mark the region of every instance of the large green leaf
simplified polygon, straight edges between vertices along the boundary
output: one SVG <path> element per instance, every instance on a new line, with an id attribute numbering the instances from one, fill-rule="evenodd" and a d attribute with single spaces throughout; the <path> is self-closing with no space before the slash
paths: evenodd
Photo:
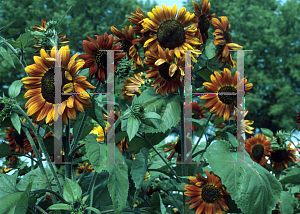
<path id="1" fill-rule="evenodd" d="M 140 95 L 138 99 L 140 103 L 141 103 L 145 110 L 145 112 L 154 112 L 160 115 L 161 116 L 161 120 L 159 124 L 159 128 L 155 128 L 149 125 L 145 124 L 141 125 L 143 132 L 148 133 L 153 133 L 164 132 L 174 126 L 179 122 L 180 118 L 180 99 L 178 95 L 179 94 L 170 95 L 162 97 L 161 96 L 160 94 L 156 94 L 153 90 L 153 88 L 148 88 Z M 153 124 L 157 124 L 156 119 L 146 119 L 153 121 Z"/>
<path id="2" fill-rule="evenodd" d="M 206 42 L 205 51 L 205 55 L 206 55 L 208 59 L 212 59 L 216 54 L 217 47 L 216 49 L 216 47 L 213 43 L 214 40 L 212 39 L 208 39 Z"/>
<path id="3" fill-rule="evenodd" d="M 92 165 L 96 172 L 101 173 L 103 169 L 109 172 L 108 189 L 110 195 L 115 209 L 115 213 L 120 214 L 125 209 L 127 199 L 129 186 L 128 175 L 128 169 L 124 159 L 122 155 L 117 148 L 115 151 L 115 162 L 120 162 L 125 164 L 99 164 L 99 162 L 106 162 L 106 145 L 102 144 L 99 144 L 96 140 L 94 136 L 87 136 L 86 145 L 87 154 Z"/>
<path id="4" fill-rule="evenodd" d="M 26 188 L 28 184 L 28 183 L 33 182 L 32 185 L 31 191 L 32 189 L 32 191 L 40 189 L 44 189 L 47 187 L 46 180 L 43 174 L 41 173 L 40 168 L 38 168 L 33 170 L 28 173 L 21 179 L 17 185 L 17 188 L 22 191 L 24 191 Z M 46 168 L 46 174 L 47 174 L 50 181 L 50 183 L 53 178 L 53 176 L 50 170 Z"/>
<path id="5" fill-rule="evenodd" d="M 19 94 L 21 90 L 21 88 L 23 84 L 21 81 L 22 80 L 17 80 L 15 81 L 10 85 L 9 90 L 9 96 L 13 98 L 17 97 Z"/>
<path id="6" fill-rule="evenodd" d="M 291 171 L 290 171 L 280 180 L 278 181 L 282 184 L 286 184 L 288 183 L 295 184 L 300 184 L 300 169 L 295 167 L 296 168 L 291 169 Z"/>
<path id="7" fill-rule="evenodd" d="M 203 67 L 205 68 L 203 68 L 196 72 L 196 74 L 200 76 L 205 80 L 209 82 L 211 82 L 211 78 L 210 80 L 211 75 L 213 75 L 213 71 L 210 70 L 210 69 Z"/>
<path id="8" fill-rule="evenodd" d="M 17 113 L 13 112 L 11 115 L 11 121 L 14 127 L 17 131 L 19 134 L 20 136 L 21 132 L 21 123 L 20 118 Z"/>
<path id="9" fill-rule="evenodd" d="M 132 116 L 128 118 L 127 125 L 127 132 L 129 140 L 130 142 L 134 136 L 135 136 L 138 131 L 139 127 L 139 121 L 135 118 Z"/>
<path id="10" fill-rule="evenodd" d="M 72 203 L 79 200 L 81 198 L 82 192 L 81 188 L 78 184 L 78 183 L 68 178 L 66 178 L 64 185 L 63 198 L 68 202 Z"/>
<path id="11" fill-rule="evenodd" d="M 294 205 L 295 207 L 294 199 L 291 194 L 285 191 L 282 191 L 281 194 L 280 198 L 281 204 L 279 206 L 281 213 L 286 214 L 293 214 L 294 212 Z"/>
<path id="12" fill-rule="evenodd" d="M 274 176 L 268 171 L 258 164 L 252 161 L 250 157 L 246 152 L 245 156 L 245 160 L 238 159 L 236 163 L 236 153 L 228 152 L 231 147 L 228 141 L 219 140 L 210 145 L 207 151 L 206 155 L 208 162 L 214 173 L 220 177 L 222 182 L 226 187 L 232 198 L 243 213 L 251 214 L 262 213 L 268 214 L 272 212 L 279 198 L 282 188 L 282 186 Z"/>
<path id="13" fill-rule="evenodd" d="M 262 133 L 267 136 L 271 138 L 273 137 L 273 132 L 269 129 L 265 128 L 261 128 Z"/>
<path id="14" fill-rule="evenodd" d="M 67 204 L 55 204 L 51 205 L 48 209 L 47 207 L 47 210 L 72 210 L 72 206 Z"/>
<path id="15" fill-rule="evenodd" d="M 29 195 L 31 187 L 31 184 L 28 184 L 24 192 L 20 191 L 16 188 L 16 176 L 11 176 L 4 174 L 0 174 L 0 208 L 1 206 L 0 213 L 3 214 L 25 214 L 27 210 L 28 204 Z"/>
<path id="16" fill-rule="evenodd" d="M 12 59 L 10 54 L 5 48 L 1 47 L 0 48 L 0 55 L 6 60 L 15 68 L 15 66 Z"/>

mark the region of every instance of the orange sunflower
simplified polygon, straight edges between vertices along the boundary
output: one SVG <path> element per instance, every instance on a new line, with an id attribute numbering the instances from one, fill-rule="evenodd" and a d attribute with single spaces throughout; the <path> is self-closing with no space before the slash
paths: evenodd
<path id="1" fill-rule="evenodd" d="M 232 43 L 232 37 L 230 33 L 229 33 L 231 25 L 229 24 L 228 19 L 228 18 L 224 16 L 220 16 L 222 24 L 220 22 L 217 18 L 212 18 L 211 23 L 214 27 L 219 28 L 214 31 L 213 35 L 217 35 L 216 36 L 213 43 L 215 45 L 219 45 L 219 50 L 217 54 L 214 58 L 215 60 L 219 58 L 218 64 L 219 63 L 223 64 L 222 67 L 225 67 L 226 61 L 228 64 L 229 68 L 237 67 L 236 66 L 236 61 L 232 59 L 232 57 L 229 51 L 230 50 L 238 50 L 244 48 L 238 44 Z"/>
<path id="2" fill-rule="evenodd" d="M 128 31 L 127 25 L 124 30 L 124 28 L 122 28 L 122 33 L 114 26 L 111 27 L 111 31 L 120 39 L 115 39 L 114 42 L 121 42 L 123 50 L 127 53 L 128 59 L 133 59 L 133 68 L 137 68 L 141 66 L 144 67 L 143 64 L 142 59 L 139 54 L 137 50 L 137 44 L 141 44 L 144 38 L 134 39 L 134 32 L 132 26 L 130 25 Z"/>
<path id="3" fill-rule="evenodd" d="M 160 87 L 156 91 L 156 95 L 161 91 L 161 96 L 164 97 L 167 91 L 169 95 L 177 92 L 179 86 L 182 87 L 184 86 L 183 80 L 184 72 L 182 68 L 179 68 L 185 63 L 183 58 L 178 59 L 174 57 L 174 50 L 169 51 L 168 47 L 164 52 L 160 46 L 157 46 L 158 53 L 154 50 L 146 52 L 145 64 L 151 67 L 151 70 L 147 70 L 145 78 L 155 78 L 155 79 L 150 86 L 154 86 L 154 90 L 160 83 Z"/>
<path id="4" fill-rule="evenodd" d="M 201 8 L 201 4 L 200 1 L 198 1 L 199 5 L 195 2 L 193 0 L 193 4 L 194 10 L 196 14 L 193 20 L 194 23 L 197 23 L 197 38 L 201 39 L 202 37 L 203 43 L 204 44 L 205 44 L 207 39 L 208 39 L 208 30 L 210 26 L 211 20 L 215 17 L 215 13 L 208 15 L 209 14 L 211 5 L 210 4 L 208 1 L 209 0 L 203 0 L 202 10 L 199 8 Z M 198 36 L 201 34 L 201 37 Z"/>
<path id="5" fill-rule="evenodd" d="M 295 154 L 297 149 L 291 148 L 292 143 L 290 142 L 286 149 L 275 150 L 271 152 L 271 156 L 270 158 L 273 169 L 278 172 L 282 171 L 282 166 L 284 166 L 284 168 L 288 168 L 289 161 L 290 162 L 295 163 L 295 162 L 297 158 Z"/>
<path id="6" fill-rule="evenodd" d="M 128 79 L 124 80 L 123 81 L 125 86 L 124 88 L 120 88 L 121 91 L 125 91 L 122 93 L 123 97 L 128 101 L 126 102 L 132 102 L 134 96 L 137 95 L 138 98 L 142 92 L 138 89 L 142 86 L 140 85 L 145 83 L 144 79 L 141 78 L 141 74 L 142 76 L 143 72 L 141 72 L 137 74 L 134 74 L 134 77 L 129 77 Z"/>
<path id="7" fill-rule="evenodd" d="M 271 142 L 271 141 L 266 138 L 263 134 L 259 134 L 261 135 L 256 135 L 254 138 L 253 136 L 245 141 L 245 149 L 248 153 L 250 156 L 252 160 L 256 162 L 262 166 L 265 166 L 267 162 L 266 156 L 270 156 L 271 155 L 272 147 L 270 146 Z"/>
<path id="8" fill-rule="evenodd" d="M 207 111 L 203 111 L 202 103 L 199 107 L 197 102 L 192 102 L 192 118 L 197 119 L 203 119 L 207 117 L 203 114 Z M 197 126 L 193 125 L 192 126 L 192 131 L 200 129 Z M 179 119 L 179 124 L 180 126 L 181 122 Z"/>
<path id="9" fill-rule="evenodd" d="M 113 45 L 114 38 L 113 35 L 109 35 L 105 32 L 103 37 L 101 34 L 101 36 L 95 35 L 96 38 L 97 36 L 97 43 L 95 40 L 88 36 L 89 41 L 85 40 L 83 40 L 83 48 L 86 53 L 87 54 L 82 54 L 77 57 L 85 60 L 85 63 L 83 68 L 89 68 L 89 76 L 92 77 L 95 75 L 95 77 L 100 83 L 104 83 L 106 75 L 107 69 L 107 51 L 104 50 L 121 50 L 120 43 Z M 115 63 L 118 64 L 121 59 L 125 57 L 125 53 L 121 53 L 120 51 L 115 51 L 114 53 L 114 57 Z M 115 64 L 114 69 L 115 70 L 116 70 L 116 66 Z"/>
<path id="10" fill-rule="evenodd" d="M 94 172 L 94 171 L 91 165 L 88 165 L 88 163 L 85 163 L 85 165 L 79 167 L 77 171 L 76 175 L 82 174 L 85 170 L 90 173 L 93 172 Z"/>
<path id="11" fill-rule="evenodd" d="M 26 67 L 25 70 L 31 77 L 26 77 L 21 80 L 23 83 L 27 91 L 24 96 L 24 98 L 30 98 L 25 105 L 25 109 L 27 109 L 27 115 L 29 116 L 33 115 L 33 121 L 40 121 L 44 122 L 46 118 L 46 123 L 51 125 L 57 120 L 59 115 L 62 115 L 62 120 L 64 124 L 68 125 L 68 118 L 72 120 L 76 120 L 76 110 L 84 113 L 84 107 L 91 107 L 90 95 L 86 91 L 86 89 L 95 89 L 95 87 L 86 81 L 86 77 L 75 74 L 85 65 L 83 60 L 74 61 L 79 53 L 77 53 L 70 59 L 69 45 L 60 48 L 62 63 L 62 80 L 61 93 L 69 93 L 72 95 L 61 95 L 61 103 L 56 103 L 55 102 L 55 97 L 54 74 L 55 76 L 54 65 L 55 57 L 56 47 L 53 47 L 51 51 L 51 57 L 46 53 L 44 49 L 41 49 L 40 53 L 41 57 L 35 56 L 34 57 L 35 64 Z M 56 112 L 55 104 L 59 105 Z M 81 94 L 71 94 L 76 92 Z"/>
<path id="12" fill-rule="evenodd" d="M 37 36 L 34 36 L 34 39 L 37 40 L 37 43 L 32 47 L 36 48 L 35 54 L 36 53 L 38 52 L 43 48 L 48 50 L 52 47 L 50 46 L 44 45 L 45 43 L 39 41 L 41 39 Z M 32 27 L 35 32 L 40 32 L 47 31 L 47 24 L 49 21 L 47 19 L 43 20 L 42 18 L 41 23 L 41 25 L 35 25 L 35 27 Z M 67 39 L 65 34 L 59 34 L 57 35 L 59 40 L 58 45 L 59 43 L 59 45 L 67 43 L 71 40 L 69 39 Z"/>
<path id="13" fill-rule="evenodd" d="M 131 13 L 132 17 L 127 17 L 132 24 L 136 25 L 135 29 L 134 27 L 133 29 L 134 33 L 140 36 L 144 36 L 143 35 L 141 32 L 141 31 L 143 28 L 142 24 L 141 24 L 146 17 L 143 11 L 138 7 L 137 8 L 136 13 Z"/>
<path id="14" fill-rule="evenodd" d="M 245 89 L 245 95 L 251 94 L 249 92 L 253 85 L 252 83 L 246 84 L 247 79 L 240 80 L 237 85 L 237 70 L 232 80 L 232 75 L 229 69 L 224 68 L 224 72 L 219 73 L 216 71 L 214 72 L 215 76 L 211 74 L 211 79 L 212 83 L 207 82 L 203 83 L 206 89 L 211 92 L 217 92 L 214 94 L 210 94 L 201 96 L 200 99 L 206 99 L 204 107 L 209 109 L 210 113 L 215 113 L 219 118 L 223 117 L 224 121 L 229 119 L 229 118 L 233 112 L 234 106 L 238 105 L 236 103 L 237 95 L 225 95 L 221 93 L 228 92 L 237 92 L 237 88 L 242 84 L 244 85 Z"/>
<path id="15" fill-rule="evenodd" d="M 229 209 L 226 204 L 224 197 L 230 196 L 229 194 L 222 185 L 221 180 L 218 176 L 216 176 L 213 172 L 209 173 L 207 169 L 206 170 L 207 179 L 200 174 L 196 174 L 196 178 L 191 176 L 189 178 L 191 185 L 185 185 L 184 189 L 187 190 L 184 194 L 192 198 L 185 203 L 188 204 L 194 203 L 188 207 L 191 209 L 196 209 L 196 214 L 203 214 L 201 213 L 210 214 L 222 214 L 222 209 L 227 212 Z"/>
<path id="16" fill-rule="evenodd" d="M 166 158 L 169 159 L 171 161 L 176 151 L 178 153 L 176 161 L 176 163 L 179 161 L 181 161 L 181 142 L 179 137 L 177 137 L 175 141 L 175 143 L 167 143 L 168 146 L 172 146 L 171 147 L 165 150 L 164 151 L 164 152 L 168 152 L 172 150 L 173 150 L 169 156 Z"/>
<path id="17" fill-rule="evenodd" d="M 149 47 L 151 50 L 158 46 L 162 48 L 167 48 L 170 50 L 174 50 L 176 57 L 180 58 L 180 57 L 185 55 L 184 50 L 191 50 L 197 57 L 200 51 L 192 51 L 194 50 L 193 46 L 203 44 L 202 39 L 200 40 L 196 38 L 197 26 L 193 25 L 187 29 L 183 29 L 189 26 L 194 18 L 195 14 L 186 11 L 186 8 L 184 7 L 179 10 L 177 17 L 176 18 L 177 11 L 177 7 L 175 3 L 173 8 L 169 7 L 162 3 L 163 11 L 160 7 L 156 6 L 156 9 L 152 9 L 153 13 L 149 12 L 147 13 L 149 18 L 144 18 L 142 24 L 143 28 L 140 33 L 143 33 L 149 31 L 153 33 L 153 37 L 149 38 L 144 44 L 144 47 Z M 193 55 L 191 56 L 195 63 L 196 61 Z"/>
<path id="18" fill-rule="evenodd" d="M 19 160 L 18 157 L 17 158 L 14 154 L 13 156 L 8 156 L 4 159 L 6 159 L 6 161 L 11 161 L 7 164 L 6 164 L 9 168 L 12 167 L 16 166 Z"/>
<path id="19" fill-rule="evenodd" d="M 2 166 L 2 170 L 0 174 L 5 174 L 11 171 L 12 169 L 13 168 L 3 167 Z"/>

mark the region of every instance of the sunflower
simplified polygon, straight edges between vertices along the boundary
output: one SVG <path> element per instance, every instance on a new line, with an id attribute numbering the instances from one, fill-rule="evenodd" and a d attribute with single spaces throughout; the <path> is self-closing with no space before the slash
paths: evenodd
<path id="1" fill-rule="evenodd" d="M 289 161 L 290 162 L 295 163 L 295 162 L 297 158 L 295 154 L 297 149 L 291 148 L 292 143 L 290 142 L 286 149 L 275 150 L 271 152 L 271 157 L 270 157 L 272 168 L 273 166 L 274 171 L 280 172 L 281 170 L 282 172 L 282 166 L 284 166 L 284 168 L 288 168 Z"/>
<path id="2" fill-rule="evenodd" d="M 4 131 L 8 134 L 4 136 L 9 143 L 8 142 L 9 148 L 9 150 L 12 151 L 14 150 L 16 153 L 27 154 L 30 152 L 31 152 L 32 156 L 35 157 L 35 155 L 32 148 L 30 143 L 24 131 L 21 128 L 21 132 L 20 134 L 12 127 L 7 127 L 7 130 Z M 35 140 L 35 136 L 34 136 L 33 132 L 30 131 L 30 134 L 33 139 L 34 140 Z"/>
<path id="3" fill-rule="evenodd" d="M 151 50 L 158 46 L 162 48 L 167 48 L 175 51 L 175 55 L 179 58 L 185 55 L 184 50 L 191 50 L 197 57 L 199 51 L 192 51 L 195 49 L 191 46 L 202 45 L 202 38 L 201 41 L 196 37 L 197 27 L 194 25 L 185 30 L 184 28 L 190 25 L 193 18 L 194 18 L 195 14 L 187 12 L 185 7 L 181 8 L 178 13 L 176 18 L 177 11 L 177 7 L 175 3 L 173 8 L 169 7 L 162 3 L 163 11 L 160 7 L 156 6 L 156 9 L 152 9 L 153 13 L 149 12 L 147 13 L 149 18 L 144 18 L 142 24 L 143 28 L 140 33 L 143 33 L 149 31 L 153 33 L 153 37 L 149 38 L 144 44 L 144 47 L 149 47 L 149 50 Z M 193 55 L 191 56 L 195 63 L 196 61 Z"/>
<path id="4" fill-rule="evenodd" d="M 208 30 L 210 26 L 211 20 L 215 17 L 215 13 L 208 15 L 209 14 L 211 5 L 210 4 L 208 1 L 209 0 L 203 0 L 202 10 L 199 8 L 201 8 L 201 4 L 200 1 L 198 1 L 199 5 L 195 2 L 193 0 L 193 4 L 194 10 L 196 14 L 193 20 L 194 23 L 197 23 L 197 38 L 201 39 L 202 37 L 203 43 L 204 44 L 205 44 L 207 39 L 208 39 Z M 198 36 L 201 34 L 201 37 Z"/>
<path id="5" fill-rule="evenodd" d="M 182 87 L 184 86 L 183 79 L 184 74 L 185 76 L 183 69 L 179 67 L 185 62 L 183 58 L 180 59 L 174 58 L 174 50 L 169 51 L 168 47 L 164 52 L 160 46 L 158 46 L 158 54 L 154 51 L 147 51 L 146 54 L 145 64 L 151 67 L 151 70 L 147 70 L 145 78 L 155 78 L 155 79 L 150 86 L 154 86 L 154 90 L 160 83 L 160 87 L 156 91 L 156 95 L 161 91 L 161 96 L 164 97 L 166 93 L 173 94 L 177 92 L 179 86 Z"/>
<path id="6" fill-rule="evenodd" d="M 184 194 L 192 198 L 185 203 L 188 204 L 194 203 L 188 207 L 191 209 L 197 209 L 195 214 L 202 214 L 200 213 L 211 214 L 222 214 L 222 209 L 227 212 L 229 209 L 226 204 L 224 197 L 230 196 L 229 194 L 222 185 L 221 180 L 218 176 L 214 175 L 213 171 L 210 174 L 206 168 L 207 179 L 200 174 L 195 177 L 189 177 L 190 183 L 193 185 L 185 185 L 184 189 L 187 190 Z"/>
<path id="7" fill-rule="evenodd" d="M 127 17 L 132 24 L 136 25 L 135 29 L 134 27 L 133 29 L 134 33 L 140 36 L 144 36 L 143 35 L 141 32 L 141 31 L 143 28 L 142 24 L 141 24 L 146 17 L 143 11 L 138 7 L 137 8 L 136 13 L 132 13 L 130 14 L 134 17 L 133 18 L 129 17 Z"/>
<path id="8" fill-rule="evenodd" d="M 26 67 L 25 70 L 31 77 L 26 77 L 22 79 L 24 86 L 27 90 L 23 98 L 30 98 L 25 105 L 25 109 L 27 109 L 27 115 L 29 116 L 33 115 L 33 121 L 40 121 L 44 122 L 46 118 L 46 123 L 52 125 L 58 118 L 58 114 L 62 115 L 62 120 L 64 124 L 68 125 L 68 118 L 72 120 L 76 120 L 76 110 L 84 113 L 84 107 L 91 107 L 90 95 L 86 91 L 86 89 L 95 89 L 95 87 L 86 81 L 86 77 L 79 75 L 75 76 L 79 69 L 81 69 L 84 64 L 83 60 L 74 61 L 79 53 L 76 53 L 70 60 L 69 45 L 61 47 L 62 68 L 62 81 L 61 92 L 66 93 L 70 92 L 71 95 L 61 95 L 61 103 L 55 103 L 55 97 L 54 74 L 55 76 L 54 65 L 55 57 L 56 47 L 53 47 L 51 51 L 51 58 L 43 48 L 40 52 L 41 57 L 35 56 L 34 57 L 35 64 Z M 76 92 L 81 94 L 71 94 Z M 56 109 L 55 104 L 59 107 Z"/>
<path id="9" fill-rule="evenodd" d="M 178 161 L 181 161 L 181 142 L 179 137 L 177 137 L 175 141 L 175 143 L 167 143 L 168 146 L 172 146 L 171 147 L 165 150 L 164 151 L 164 152 L 168 152 L 172 150 L 173 150 L 169 156 L 166 158 L 169 159 L 171 161 L 176 151 L 178 153 L 176 161 L 176 165 Z"/>
<path id="10" fill-rule="evenodd" d="M 141 74 L 142 76 L 143 72 L 141 72 L 137 74 L 134 74 L 134 77 L 129 77 L 128 79 L 124 80 L 123 81 L 125 86 L 124 88 L 120 88 L 121 91 L 125 91 L 122 93 L 123 97 L 128 101 L 126 102 L 132 102 L 134 96 L 137 95 L 138 98 L 142 92 L 138 89 L 142 86 L 140 85 L 145 83 L 144 79 L 141 78 Z"/>
<path id="11" fill-rule="evenodd" d="M 232 59 L 232 57 L 229 51 L 230 50 L 238 50 L 244 48 L 238 44 L 232 43 L 232 37 L 230 33 L 229 33 L 231 25 L 229 24 L 228 19 L 228 18 L 224 16 L 220 16 L 222 24 L 220 22 L 217 18 L 212 18 L 211 23 L 214 27 L 219 28 L 214 31 L 213 35 L 217 35 L 214 40 L 213 44 L 215 45 L 219 45 L 219 50 L 215 57 L 214 58 L 215 60 L 219 58 L 218 64 L 219 63 L 223 64 L 222 67 L 225 67 L 226 61 L 228 64 L 229 68 L 237 67 L 236 66 L 236 61 Z"/>
<path id="12" fill-rule="evenodd" d="M 37 43 L 32 47 L 36 48 L 36 49 L 35 53 L 39 52 L 42 48 L 47 49 L 47 50 L 51 48 L 51 46 L 49 46 L 48 47 L 47 42 L 46 43 L 42 37 L 42 39 L 37 36 L 33 36 L 36 37 L 33 39 L 37 40 Z M 35 32 L 46 32 L 47 30 L 47 24 L 49 21 L 47 19 L 43 20 L 42 18 L 41 23 L 41 25 L 35 25 L 35 27 L 32 27 Z M 69 39 L 67 39 L 65 34 L 57 34 L 59 42 L 58 43 L 59 45 L 67 43 L 71 40 Z"/>
<path id="13" fill-rule="evenodd" d="M 97 43 L 95 40 L 88 36 L 89 41 L 85 40 L 83 40 L 83 48 L 86 53 L 87 54 L 82 54 L 77 57 L 85 60 L 85 63 L 83 68 L 89 68 L 89 76 L 92 77 L 95 75 L 95 77 L 100 83 L 104 83 L 106 75 L 107 69 L 107 51 L 105 50 L 121 50 L 120 43 L 113 45 L 114 38 L 113 35 L 109 35 L 105 32 L 103 37 L 101 34 L 101 36 L 95 35 L 96 38 L 97 36 Z M 117 65 L 121 59 L 125 57 L 125 53 L 121 53 L 120 51 L 115 51 L 114 54 L 114 60 Z M 113 69 L 116 70 L 116 64 Z"/>
<path id="14" fill-rule="evenodd" d="M 299 116 L 297 116 L 296 121 L 297 125 L 298 124 L 300 123 L 300 113 L 299 111 Z M 300 130 L 300 125 L 298 129 Z"/>
<path id="15" fill-rule="evenodd" d="M 86 169 L 86 172 L 94 172 L 94 171 L 91 165 L 88 165 L 88 163 L 85 163 L 85 165 L 79 167 L 79 169 L 77 171 L 76 175 L 82 174 Z"/>
<path id="16" fill-rule="evenodd" d="M 195 119 L 203 119 L 207 117 L 203 114 L 207 111 L 203 111 L 202 103 L 199 107 L 197 102 L 194 102 L 190 105 L 192 105 L 192 118 Z M 197 126 L 193 125 L 192 126 L 192 131 L 200 129 Z M 180 126 L 181 122 L 179 119 L 179 124 Z"/>
<path id="17" fill-rule="evenodd" d="M 271 142 L 271 141 L 266 138 L 263 134 L 259 134 L 261 135 L 256 135 L 254 138 L 253 136 L 245 141 L 245 149 L 248 153 L 250 156 L 252 160 L 256 162 L 262 166 L 265 166 L 267 162 L 266 156 L 270 156 L 271 155 L 272 147 L 270 146 Z"/>
<path id="18" fill-rule="evenodd" d="M 13 156 L 8 156 L 4 159 L 6 159 L 6 161 L 11 161 L 7 164 L 6 164 L 9 168 L 12 167 L 16 166 L 19 160 L 18 157 L 17 158 L 14 154 Z"/>
<path id="19" fill-rule="evenodd" d="M 2 167 L 2 170 L 0 174 L 5 174 L 11 171 L 12 169 L 13 168 Z"/>
<path id="20" fill-rule="evenodd" d="M 127 53 L 128 59 L 133 59 L 133 64 L 134 64 L 132 68 L 137 68 L 141 66 L 144 67 L 143 64 L 142 59 L 139 54 L 137 50 L 137 44 L 141 44 L 143 40 L 143 38 L 138 39 L 134 39 L 134 32 L 132 26 L 130 25 L 128 30 L 127 25 L 124 30 L 124 28 L 122 28 L 122 33 L 114 26 L 111 27 L 111 31 L 120 39 L 115 39 L 114 42 L 121 42 L 123 50 Z"/>
<path id="21" fill-rule="evenodd" d="M 200 99 L 206 99 L 204 107 L 209 109 L 210 113 L 215 113 L 219 118 L 223 117 L 224 121 L 229 119 L 232 113 L 234 108 L 237 104 L 236 105 L 237 95 L 225 95 L 221 93 L 228 92 L 237 92 L 237 88 L 240 87 L 240 84 L 243 84 L 245 88 L 245 95 L 251 94 L 248 92 L 252 87 L 253 83 L 246 84 L 247 79 L 240 80 L 237 85 L 237 70 L 232 80 L 232 75 L 229 69 L 224 68 L 224 72 L 221 70 L 221 74 L 216 71 L 214 72 L 215 76 L 212 73 L 211 78 L 212 83 L 207 82 L 203 83 L 206 89 L 211 92 L 216 92 L 216 94 L 212 94 L 206 95 L 201 96 Z"/>

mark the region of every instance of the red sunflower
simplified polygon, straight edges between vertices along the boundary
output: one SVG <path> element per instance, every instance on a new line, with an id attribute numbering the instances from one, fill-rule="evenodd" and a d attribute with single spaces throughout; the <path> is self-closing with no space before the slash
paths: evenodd
<path id="1" fill-rule="evenodd" d="M 179 161 L 181 161 L 181 142 L 179 137 L 177 137 L 175 141 L 175 143 L 167 143 L 168 146 L 172 146 L 171 147 L 165 150 L 164 151 L 164 152 L 168 152 L 172 150 L 173 150 L 169 156 L 166 158 L 169 159 L 171 161 L 176 151 L 178 153 L 176 161 L 176 163 Z"/>
<path id="2" fill-rule="evenodd" d="M 121 50 L 120 43 L 113 45 L 114 39 L 113 35 L 109 35 L 105 32 L 103 37 L 101 34 L 101 36 L 95 35 L 96 38 L 97 36 L 97 43 L 95 40 L 88 36 L 89 41 L 85 40 L 83 40 L 83 48 L 86 53 L 87 54 L 82 54 L 77 57 L 85 60 L 84 68 L 89 68 L 89 76 L 92 77 L 95 75 L 95 77 L 100 83 L 104 83 L 106 77 L 107 67 L 107 51 L 104 50 Z M 118 64 L 121 59 L 125 57 L 125 53 L 121 53 L 120 51 L 116 51 L 114 56 L 115 63 Z M 114 70 L 116 70 L 116 66 L 115 64 Z"/>
<path id="3" fill-rule="evenodd" d="M 297 158 L 295 154 L 297 149 L 291 148 L 292 143 L 290 142 L 286 149 L 275 150 L 271 152 L 271 156 L 270 158 L 273 169 L 278 172 L 282 171 L 282 165 L 284 168 L 288 168 L 289 162 L 295 163 L 295 162 Z"/>

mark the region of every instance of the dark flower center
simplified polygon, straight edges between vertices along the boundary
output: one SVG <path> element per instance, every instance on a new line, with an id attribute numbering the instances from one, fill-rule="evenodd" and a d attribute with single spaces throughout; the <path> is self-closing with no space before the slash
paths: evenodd
<path id="1" fill-rule="evenodd" d="M 192 118 L 197 119 L 198 119 L 198 112 L 196 110 L 192 110 Z"/>
<path id="2" fill-rule="evenodd" d="M 15 143 L 22 147 L 24 146 L 24 140 L 26 137 L 26 136 L 23 130 L 21 128 L 21 132 L 20 136 L 16 130 L 14 130 L 13 134 L 14 140 L 15 138 Z"/>
<path id="3" fill-rule="evenodd" d="M 98 68 L 103 69 L 106 71 L 107 69 L 107 51 L 105 51 L 99 50 L 99 51 L 95 53 L 94 58 L 98 66 Z"/>
<path id="4" fill-rule="evenodd" d="M 170 64 L 166 62 L 158 66 L 158 70 L 160 75 L 164 80 L 168 81 L 172 81 L 176 79 L 177 79 L 178 75 L 180 75 L 179 70 L 180 69 L 177 69 L 172 77 L 169 76 L 169 72 Z"/>
<path id="5" fill-rule="evenodd" d="M 236 88 L 232 86 L 222 86 L 218 92 L 219 93 L 221 94 L 218 94 L 218 98 L 225 104 L 229 105 L 233 103 L 236 99 L 236 95 L 222 95 L 222 92 L 237 92 Z"/>
<path id="6" fill-rule="evenodd" d="M 201 33 L 203 33 L 207 32 L 210 26 L 210 23 L 208 18 L 205 14 L 201 14 L 198 18 L 198 27 Z"/>
<path id="7" fill-rule="evenodd" d="M 232 37 L 229 32 L 225 31 L 223 31 L 223 33 L 226 43 L 232 43 Z"/>
<path id="8" fill-rule="evenodd" d="M 122 47 L 124 48 L 125 52 L 129 54 L 130 47 L 133 45 L 132 42 L 129 41 L 125 39 L 123 39 L 122 42 Z"/>
<path id="9" fill-rule="evenodd" d="M 271 159 L 274 161 L 279 163 L 287 159 L 289 155 L 289 152 L 286 150 L 274 150 L 276 151 L 272 152 Z"/>
<path id="10" fill-rule="evenodd" d="M 179 139 L 176 144 L 174 148 L 177 153 L 180 154 L 181 154 L 181 143 L 180 139 Z"/>
<path id="11" fill-rule="evenodd" d="M 42 78 L 41 83 L 41 92 L 44 99 L 49 103 L 55 104 L 55 92 L 54 77 L 55 73 L 53 68 L 50 68 L 44 75 Z M 64 85 L 71 82 L 65 78 L 65 71 L 67 71 L 63 68 L 61 68 L 62 70 L 62 80 L 61 93 L 64 91 L 62 90 Z M 61 102 L 62 102 L 68 99 L 71 95 L 61 95 Z"/>
<path id="12" fill-rule="evenodd" d="M 218 202 L 221 197 L 221 190 L 217 187 L 213 186 L 215 185 L 206 184 L 202 189 L 201 193 L 202 199 L 204 202 L 213 204 Z"/>
<path id="13" fill-rule="evenodd" d="M 264 153 L 264 146 L 261 144 L 255 144 L 252 148 L 251 153 L 252 151 L 252 155 L 255 160 L 259 160 L 263 157 Z"/>
<path id="14" fill-rule="evenodd" d="M 157 31 L 157 39 L 160 45 L 165 48 L 173 49 L 180 46 L 184 44 L 185 40 L 185 32 L 184 28 L 178 21 L 174 20 L 168 20 L 161 23 Z"/>

